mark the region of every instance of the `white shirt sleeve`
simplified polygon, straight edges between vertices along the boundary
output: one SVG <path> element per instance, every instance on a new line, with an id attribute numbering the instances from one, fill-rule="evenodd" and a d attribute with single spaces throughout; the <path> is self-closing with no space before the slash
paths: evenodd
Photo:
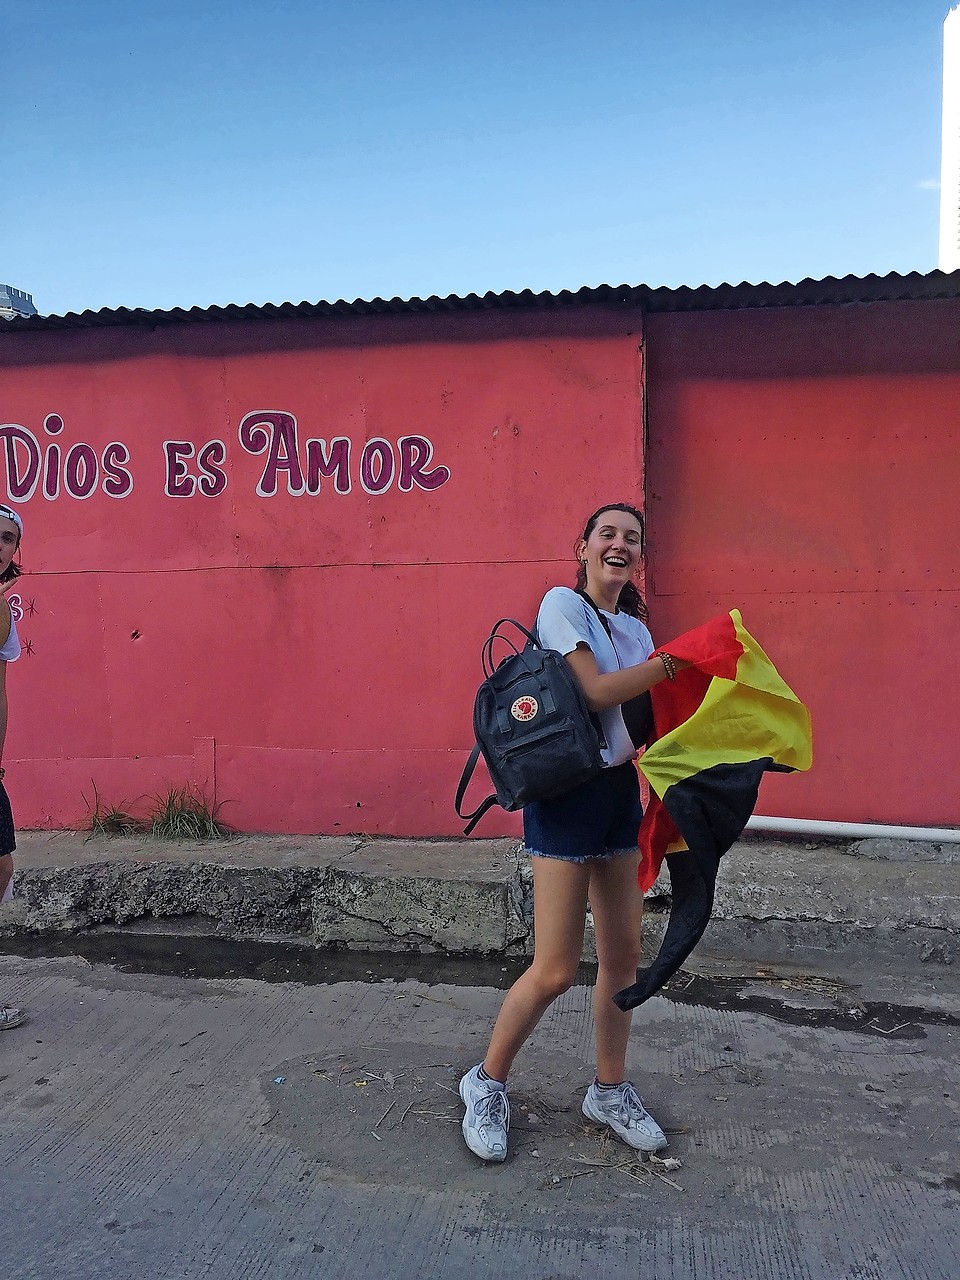
<path id="1" fill-rule="evenodd" d="M 555 587 L 548 591 L 543 600 L 538 614 L 536 626 L 539 640 L 543 647 L 555 650 L 565 656 L 582 644 L 592 649 L 594 645 L 590 620 L 587 615 L 588 607 L 582 598 L 569 588 Z"/>

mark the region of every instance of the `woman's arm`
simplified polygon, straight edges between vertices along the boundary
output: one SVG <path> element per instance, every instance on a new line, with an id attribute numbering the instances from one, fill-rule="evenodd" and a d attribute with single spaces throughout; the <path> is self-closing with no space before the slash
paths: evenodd
<path id="1" fill-rule="evenodd" d="M 660 657 L 655 655 L 642 663 L 605 674 L 599 672 L 594 654 L 588 647 L 581 645 L 566 655 L 566 659 L 577 677 L 590 710 L 596 712 L 617 706 L 649 690 L 667 677 L 666 665 Z M 676 670 L 684 669 L 691 664 L 675 658 L 673 662 Z"/>

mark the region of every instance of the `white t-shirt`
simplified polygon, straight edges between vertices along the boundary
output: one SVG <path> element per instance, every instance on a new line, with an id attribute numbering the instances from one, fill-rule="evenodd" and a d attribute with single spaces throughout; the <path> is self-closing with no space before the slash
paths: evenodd
<path id="1" fill-rule="evenodd" d="M 612 641 L 593 608 L 573 589 L 557 586 L 546 593 L 538 613 L 536 629 L 541 644 L 566 656 L 583 643 L 593 652 L 600 673 L 605 674 L 638 664 L 650 658 L 655 649 L 646 625 L 628 614 L 603 612 L 612 634 Z M 606 765 L 613 766 L 635 759 L 637 751 L 627 731 L 619 706 L 600 711 L 599 715 L 607 746 L 601 753 Z"/>
<path id="2" fill-rule="evenodd" d="M 10 625 L 10 632 L 6 641 L 0 649 L 0 661 L 8 662 L 15 661 L 21 656 L 21 648 L 18 636 L 15 619 L 11 610 Z"/>

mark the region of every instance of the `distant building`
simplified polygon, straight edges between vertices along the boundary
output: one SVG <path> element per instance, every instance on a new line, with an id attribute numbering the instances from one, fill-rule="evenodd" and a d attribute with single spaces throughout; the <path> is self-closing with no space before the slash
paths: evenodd
<path id="1" fill-rule="evenodd" d="M 6 284 L 0 284 L 0 318 L 9 319 L 17 315 L 38 315 L 37 309 L 30 294 Z"/>
<path id="2" fill-rule="evenodd" d="M 942 271 L 960 270 L 960 4 L 949 12 L 944 23 L 943 54 L 943 90 L 942 145 L 940 186 L 940 213 L 939 266 Z"/>

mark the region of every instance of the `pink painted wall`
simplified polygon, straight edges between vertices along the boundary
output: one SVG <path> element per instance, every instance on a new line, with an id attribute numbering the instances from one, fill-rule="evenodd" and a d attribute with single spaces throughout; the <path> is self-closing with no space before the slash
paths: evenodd
<path id="1" fill-rule="evenodd" d="M 813 711 L 815 768 L 807 775 L 765 780 L 758 811 L 775 815 L 922 825 L 960 825 L 960 792 L 955 778 L 960 704 L 956 654 L 960 610 L 956 517 L 960 504 L 960 303 L 906 303 L 648 316 L 648 448 L 649 604 L 662 640 L 733 604 Z"/>
<path id="2" fill-rule="evenodd" d="M 953 674 L 958 602 L 953 518 L 960 494 L 956 404 L 960 403 L 960 304 L 924 302 L 647 316 L 642 362 L 640 316 L 599 310 L 270 322 L 3 334 L 0 349 L 0 478 L 26 518 L 20 630 L 29 652 L 9 673 L 11 714 L 6 777 L 21 827 L 82 824 L 94 782 L 105 803 L 142 806 L 157 792 L 192 781 L 216 791 L 226 820 L 243 831 L 457 834 L 451 796 L 472 739 L 470 719 L 482 641 L 500 614 L 531 620 L 545 586 L 572 580 L 574 542 L 583 517 L 602 500 L 638 500 L 643 489 L 642 416 L 648 419 L 649 604 L 658 641 L 734 605 L 814 712 L 816 763 L 810 775 L 764 782 L 762 812 L 837 819 L 953 825 L 960 821 L 951 771 L 960 699 Z M 346 471 L 309 477 L 307 440 L 350 441 Z M 302 468 L 279 465 L 271 494 L 268 439 L 294 420 Z M 362 475 L 363 449 L 372 441 L 397 470 Z M 477 834 L 516 833 L 519 820 L 494 810 Z M 29 497 L 31 450 L 41 455 L 36 486 Z M 45 470 L 54 443 L 64 465 Z"/>
<path id="3" fill-rule="evenodd" d="M 470 719 L 483 639 L 501 612 L 530 620 L 545 586 L 570 579 L 579 520 L 607 496 L 638 500 L 642 485 L 639 333 L 601 313 L 526 317 L 490 316 L 402 317 L 8 334 L 0 343 L 0 417 L 6 487 L 25 517 L 24 574 L 14 594 L 26 653 L 9 672 L 11 713 L 6 778 L 21 827 L 56 827 L 82 824 L 95 785 L 103 802 L 142 808 L 155 793 L 192 781 L 216 791 L 225 821 L 243 830 L 434 835 L 459 831 L 451 796 L 472 739 Z M 328 476 L 305 474 L 309 439 L 314 457 L 345 461 Z M 516 816 L 485 819 L 484 835 L 519 830 Z M 377 461 L 365 478 L 361 464 L 366 443 L 377 439 Z M 293 418 L 303 475 L 288 459 Z M 51 444 L 59 447 L 61 466 L 46 466 Z M 277 441 L 273 485 L 268 468 L 272 438 Z"/>

